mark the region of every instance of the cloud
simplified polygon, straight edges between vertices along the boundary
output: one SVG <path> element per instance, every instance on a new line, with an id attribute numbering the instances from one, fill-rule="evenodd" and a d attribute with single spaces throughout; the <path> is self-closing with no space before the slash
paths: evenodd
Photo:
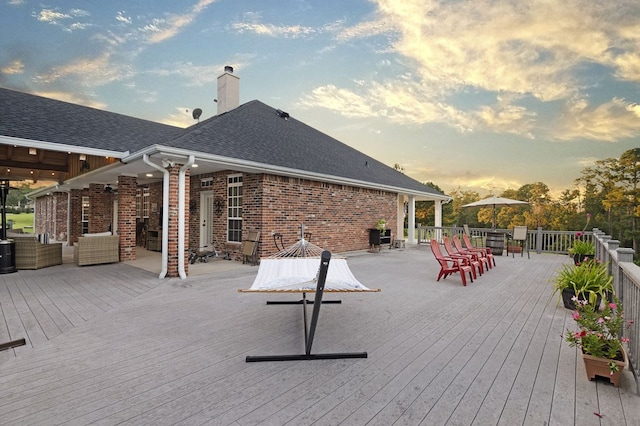
<path id="1" fill-rule="evenodd" d="M 116 15 L 116 20 L 124 24 L 130 24 L 133 22 L 132 21 L 131 17 L 125 16 L 125 12 L 123 11 L 118 11 Z"/>
<path id="2" fill-rule="evenodd" d="M 36 18 L 38 21 L 62 27 L 66 31 L 70 32 L 76 30 L 83 30 L 91 26 L 91 24 L 77 21 L 69 23 L 68 21 L 73 20 L 77 18 L 90 16 L 90 12 L 80 9 L 72 9 L 65 13 L 51 9 L 43 9 L 38 12 L 34 12 L 32 16 Z"/>
<path id="3" fill-rule="evenodd" d="M 240 33 L 249 32 L 259 35 L 263 35 L 272 37 L 295 38 L 299 38 L 313 34 L 317 31 L 314 28 L 297 25 L 291 26 L 277 26 L 268 24 L 250 23 L 241 23 L 237 22 L 232 24 L 232 28 Z"/>
<path id="4" fill-rule="evenodd" d="M 4 74 L 19 74 L 23 73 L 24 69 L 24 63 L 20 60 L 15 60 L 0 69 L 0 71 Z"/>
<path id="5" fill-rule="evenodd" d="M 34 91 L 33 94 L 44 97 L 48 98 L 55 99 L 66 102 L 85 106 L 100 109 L 105 109 L 107 104 L 86 97 L 80 96 L 74 93 L 57 91 Z"/>
<path id="6" fill-rule="evenodd" d="M 556 139 L 565 140 L 584 138 L 609 142 L 614 142 L 620 139 L 636 137 L 640 135 L 640 105 L 632 103 L 620 98 L 613 98 L 612 100 L 594 107 L 590 106 L 587 100 L 581 99 L 572 102 L 568 105 L 566 114 L 561 118 L 555 135 Z"/>
<path id="7" fill-rule="evenodd" d="M 635 0 L 621 0 L 617 2 L 593 2 L 589 0 L 496 2 L 491 0 L 468 2 L 425 0 L 375 0 L 376 10 L 373 18 L 348 28 L 336 27 L 336 40 L 353 43 L 362 38 L 386 35 L 388 45 L 379 51 L 398 54 L 403 63 L 413 70 L 411 75 L 390 76 L 383 80 L 350 88 L 327 85 L 318 87 L 299 102 L 306 107 L 320 106 L 348 116 L 382 117 L 395 123 L 418 125 L 433 122 L 442 122 L 463 132 L 486 130 L 532 137 L 540 125 L 532 108 L 552 108 L 561 101 L 585 97 L 588 90 L 602 83 L 602 79 L 640 82 L 640 31 Z M 572 108 L 565 111 L 567 121 L 557 138 L 601 137 L 608 141 L 616 138 L 613 125 L 621 125 L 617 138 L 637 134 L 628 107 L 614 101 L 584 110 Z M 498 101 L 491 105 L 478 100 L 462 105 L 456 95 L 466 90 L 491 95 Z M 595 116 L 604 116 L 614 119 L 613 123 L 596 123 Z M 517 99 L 528 98 L 527 108 L 518 104 Z M 590 67 L 599 73 L 584 71 Z"/>
<path id="8" fill-rule="evenodd" d="M 166 17 L 166 19 L 156 19 L 150 24 L 144 27 L 143 31 L 149 34 L 148 39 L 149 43 L 159 43 L 175 36 L 185 27 L 192 23 L 197 17 L 201 13 L 211 4 L 217 0 L 199 0 L 190 10 L 182 14 L 171 14 Z"/>
<path id="9" fill-rule="evenodd" d="M 130 77 L 133 73 L 129 66 L 123 65 L 112 64 L 110 52 L 104 52 L 98 56 L 93 58 L 80 58 L 64 65 L 52 68 L 49 72 L 42 74 L 36 75 L 36 82 L 43 84 L 51 84 L 62 79 L 72 78 L 78 85 L 86 87 L 92 87 L 104 85 L 114 81 L 118 81 Z"/>
<path id="10" fill-rule="evenodd" d="M 196 123 L 195 122 L 191 114 L 192 114 L 189 108 L 183 107 L 177 107 L 175 112 L 167 117 L 159 121 L 162 123 L 173 126 L 184 128 L 188 127 Z"/>

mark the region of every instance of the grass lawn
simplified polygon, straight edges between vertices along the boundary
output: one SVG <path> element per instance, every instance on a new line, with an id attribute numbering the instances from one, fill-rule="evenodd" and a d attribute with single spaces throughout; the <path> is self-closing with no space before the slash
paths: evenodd
<path id="1" fill-rule="evenodd" d="M 34 213 L 22 213 L 18 214 L 8 213 L 6 215 L 7 223 L 9 220 L 13 220 L 13 229 L 22 228 L 25 233 L 33 233 Z"/>

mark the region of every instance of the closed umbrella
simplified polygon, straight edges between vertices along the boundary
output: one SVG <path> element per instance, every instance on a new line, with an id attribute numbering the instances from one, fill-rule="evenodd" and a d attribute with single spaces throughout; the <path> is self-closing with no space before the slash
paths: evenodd
<path id="1" fill-rule="evenodd" d="M 461 206 L 464 208 L 471 207 L 487 207 L 492 206 L 493 210 L 492 229 L 495 229 L 496 225 L 496 207 L 505 207 L 521 205 L 525 205 L 529 204 L 528 202 L 495 196 L 494 196 L 481 200 Z"/>

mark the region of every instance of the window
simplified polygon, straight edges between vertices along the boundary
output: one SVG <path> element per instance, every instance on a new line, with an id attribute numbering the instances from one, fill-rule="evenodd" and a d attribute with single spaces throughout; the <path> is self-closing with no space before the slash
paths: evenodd
<path id="1" fill-rule="evenodd" d="M 90 205 L 89 198 L 88 196 L 83 196 L 82 198 L 82 202 L 81 225 L 82 229 L 81 233 L 82 235 L 88 233 L 89 233 L 89 209 Z"/>
<path id="2" fill-rule="evenodd" d="M 142 199 L 141 188 L 137 188 L 136 193 L 136 218 L 139 219 L 142 217 Z"/>
<path id="3" fill-rule="evenodd" d="M 227 182 L 228 197 L 227 201 L 228 211 L 227 217 L 228 225 L 227 240 L 230 242 L 242 242 L 242 174 L 236 175 L 228 175 Z"/>
<path id="4" fill-rule="evenodd" d="M 202 178 L 201 181 L 201 188 L 211 188 L 213 185 L 213 178 L 211 177 L 207 177 L 209 178 Z"/>
<path id="5" fill-rule="evenodd" d="M 150 191 L 148 187 L 144 187 L 146 188 L 143 188 L 142 201 L 142 210 L 143 218 L 149 218 L 149 209 Z"/>

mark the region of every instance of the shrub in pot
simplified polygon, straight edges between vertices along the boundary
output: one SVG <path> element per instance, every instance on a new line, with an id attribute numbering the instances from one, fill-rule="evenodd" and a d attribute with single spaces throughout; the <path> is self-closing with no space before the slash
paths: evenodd
<path id="1" fill-rule="evenodd" d="M 572 299 L 574 295 L 580 300 L 585 300 L 597 309 L 601 300 L 605 299 L 614 292 L 613 283 L 613 277 L 608 274 L 606 264 L 601 263 L 595 259 L 589 259 L 577 265 L 564 264 L 556 276 L 554 282 L 554 294 L 559 293 L 565 307 L 569 309 L 575 309 L 575 304 Z"/>

